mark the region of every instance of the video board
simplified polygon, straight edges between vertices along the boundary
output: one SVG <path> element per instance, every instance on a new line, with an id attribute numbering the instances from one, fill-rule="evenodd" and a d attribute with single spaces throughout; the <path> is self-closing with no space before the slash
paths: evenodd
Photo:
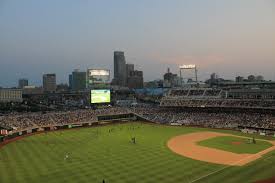
<path id="1" fill-rule="evenodd" d="M 108 89 L 99 89 L 95 90 L 91 90 L 91 103 L 94 104 L 106 103 L 110 103 L 111 101 L 111 97 L 110 90 Z"/>

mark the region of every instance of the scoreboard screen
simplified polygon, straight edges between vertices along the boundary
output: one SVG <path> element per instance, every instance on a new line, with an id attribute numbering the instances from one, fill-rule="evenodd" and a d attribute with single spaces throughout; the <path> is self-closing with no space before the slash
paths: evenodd
<path id="1" fill-rule="evenodd" d="M 112 102 L 110 100 L 111 97 L 110 96 L 110 90 L 108 89 L 100 89 L 96 90 L 91 90 L 91 103 L 94 104 L 104 103 L 108 103 Z"/>

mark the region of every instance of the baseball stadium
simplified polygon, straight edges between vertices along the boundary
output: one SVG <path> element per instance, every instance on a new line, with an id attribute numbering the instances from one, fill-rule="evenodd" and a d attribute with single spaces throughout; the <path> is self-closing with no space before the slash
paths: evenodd
<path id="1" fill-rule="evenodd" d="M 28 183 L 45 182 L 49 183 L 66 182 L 76 183 L 89 182 L 108 182 L 112 183 L 131 182 L 145 183 L 158 182 L 164 183 L 175 182 L 197 183 L 202 182 L 223 182 L 227 183 L 246 182 L 274 182 L 275 162 L 275 133 L 274 100 L 253 100 L 225 99 L 221 90 L 217 91 L 212 89 L 178 89 L 169 91 L 166 95 L 162 97 L 159 105 L 142 103 L 126 107 L 116 105 L 101 107 L 94 109 L 80 109 L 71 111 L 55 112 L 45 112 L 21 113 L 14 115 L 2 115 L 0 121 L 1 127 L 0 162 L 0 182 L 9 183 L 15 182 Z"/>
<path id="2" fill-rule="evenodd" d="M 0 183 L 275 183 L 275 0 L 118 0 L 0 0 Z"/>

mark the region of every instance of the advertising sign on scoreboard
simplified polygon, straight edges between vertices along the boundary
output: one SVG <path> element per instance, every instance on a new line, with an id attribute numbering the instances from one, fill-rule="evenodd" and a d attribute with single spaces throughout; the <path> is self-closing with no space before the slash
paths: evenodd
<path id="1" fill-rule="evenodd" d="M 106 83 L 108 83 L 110 79 L 110 70 L 104 69 L 88 69 L 88 80 L 89 84 Z"/>
<path id="2" fill-rule="evenodd" d="M 94 104 L 106 103 L 110 103 L 111 101 L 110 90 L 108 89 L 98 89 L 96 90 L 91 90 L 91 103 Z"/>

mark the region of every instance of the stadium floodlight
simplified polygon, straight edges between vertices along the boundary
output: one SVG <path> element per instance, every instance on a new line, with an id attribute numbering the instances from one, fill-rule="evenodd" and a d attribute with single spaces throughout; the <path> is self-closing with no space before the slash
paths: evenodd
<path id="1" fill-rule="evenodd" d="M 190 65 L 182 65 L 178 67 L 181 69 L 195 69 L 196 67 L 196 65 L 192 64 L 188 64 Z"/>
<path id="2" fill-rule="evenodd" d="M 181 65 L 179 66 L 180 72 L 180 78 L 181 86 L 183 86 L 183 80 L 182 75 L 184 70 L 194 70 L 194 75 L 193 79 L 194 77 L 197 84 L 198 83 L 198 79 L 197 74 L 198 70 L 197 72 L 197 66 L 194 64 L 190 64 L 186 65 Z"/>

